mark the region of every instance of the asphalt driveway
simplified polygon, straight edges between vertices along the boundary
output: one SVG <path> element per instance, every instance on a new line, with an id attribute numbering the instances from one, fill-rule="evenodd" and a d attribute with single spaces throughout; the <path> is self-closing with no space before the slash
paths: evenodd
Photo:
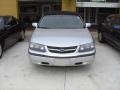
<path id="1" fill-rule="evenodd" d="M 5 52 L 2 59 L 0 61 L 0 90 L 120 90 L 120 52 L 119 52 L 110 46 L 106 44 L 102 44 L 97 41 L 96 37 L 96 33 L 93 33 L 96 40 L 96 48 L 97 50 L 95 62 L 92 65 L 75 67 L 49 67 L 34 65 L 29 62 L 28 53 L 28 43 L 30 36 L 31 32 L 29 30 L 26 35 L 26 40 L 23 41 L 18 43 L 6 51 Z"/>

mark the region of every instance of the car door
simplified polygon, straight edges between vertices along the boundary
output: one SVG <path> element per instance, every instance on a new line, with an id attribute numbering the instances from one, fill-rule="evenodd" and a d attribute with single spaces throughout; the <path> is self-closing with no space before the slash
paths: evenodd
<path id="1" fill-rule="evenodd" d="M 103 24 L 102 22 L 102 28 L 104 31 L 103 30 L 104 37 L 105 37 L 107 41 L 111 42 L 113 39 L 113 35 L 112 34 L 113 30 L 111 24 L 112 24 L 111 21 L 111 17 L 107 17 L 105 21 L 104 22 Z"/>
<path id="2" fill-rule="evenodd" d="M 113 17 L 112 22 L 112 26 L 113 30 L 112 34 L 114 38 L 113 42 L 114 42 L 116 46 L 120 48 L 120 17 Z"/>
<path id="3" fill-rule="evenodd" d="M 0 44 L 3 44 L 4 40 L 6 39 L 4 27 L 4 18 L 2 17 L 0 17 Z"/>
<path id="4" fill-rule="evenodd" d="M 14 17 L 12 17 L 13 22 L 14 26 L 13 30 L 14 28 L 14 35 L 13 36 L 15 37 L 13 37 L 15 40 L 15 42 L 19 40 L 20 36 L 21 29 L 20 28 L 19 21 Z"/>
<path id="5" fill-rule="evenodd" d="M 5 24 L 5 32 L 7 37 L 5 41 L 5 48 L 7 48 L 14 44 L 16 42 L 15 33 L 16 29 L 16 25 L 15 22 L 14 22 L 12 17 L 6 17 Z"/>

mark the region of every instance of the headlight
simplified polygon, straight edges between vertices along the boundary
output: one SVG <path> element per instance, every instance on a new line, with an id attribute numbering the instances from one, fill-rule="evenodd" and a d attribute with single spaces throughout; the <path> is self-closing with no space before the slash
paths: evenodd
<path id="1" fill-rule="evenodd" d="M 46 52 L 45 46 L 40 44 L 34 43 L 30 43 L 30 47 L 29 45 L 30 49 L 31 49 L 35 51 Z"/>
<path id="2" fill-rule="evenodd" d="M 93 50 L 95 48 L 95 44 L 92 42 L 93 43 L 89 43 L 81 45 L 80 44 L 79 51 L 80 52 L 84 52 Z"/>

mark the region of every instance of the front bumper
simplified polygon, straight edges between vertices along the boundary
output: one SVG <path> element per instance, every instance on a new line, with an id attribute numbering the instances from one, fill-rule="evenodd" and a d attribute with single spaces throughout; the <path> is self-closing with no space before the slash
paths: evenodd
<path id="1" fill-rule="evenodd" d="M 50 56 L 37 54 L 31 53 L 29 50 L 29 57 L 31 62 L 35 64 L 43 65 L 52 66 L 74 66 L 85 65 L 92 64 L 95 58 L 95 51 L 92 52 L 92 53 L 84 55 L 80 55 L 67 57 L 60 57 Z"/>

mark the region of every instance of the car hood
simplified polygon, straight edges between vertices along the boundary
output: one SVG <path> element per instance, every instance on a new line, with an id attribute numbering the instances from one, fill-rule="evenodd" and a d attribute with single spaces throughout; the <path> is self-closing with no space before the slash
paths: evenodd
<path id="1" fill-rule="evenodd" d="M 93 42 L 92 36 L 91 35 L 87 28 L 83 29 L 36 29 L 33 33 L 32 37 L 31 38 L 31 42 L 32 42 L 45 45 L 50 46 L 66 47 L 71 46 L 75 46 L 88 43 Z"/>

